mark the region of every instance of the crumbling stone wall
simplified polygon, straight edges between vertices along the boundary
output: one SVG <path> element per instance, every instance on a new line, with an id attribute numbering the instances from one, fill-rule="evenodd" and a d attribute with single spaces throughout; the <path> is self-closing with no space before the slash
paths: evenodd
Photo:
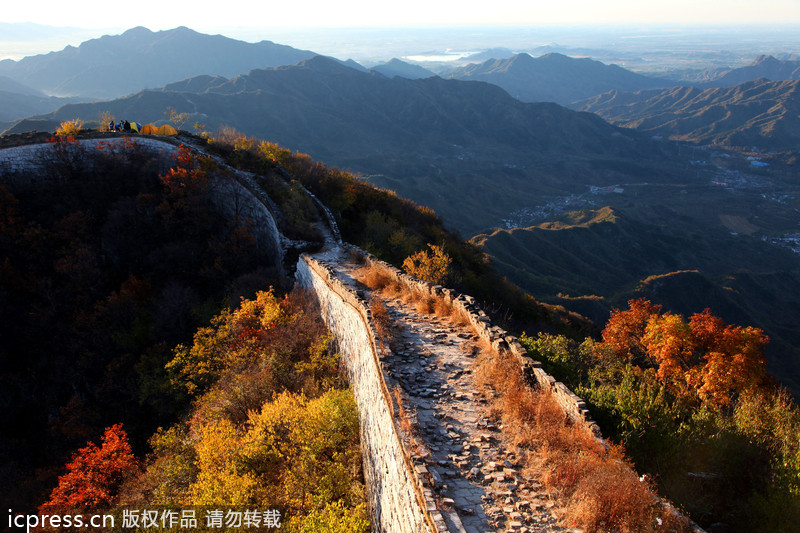
<path id="1" fill-rule="evenodd" d="M 400 533 L 425 532 L 432 533 L 449 531 L 431 496 L 414 468 L 408 452 L 404 447 L 396 426 L 392 400 L 385 382 L 376 342 L 376 335 L 366 302 L 351 288 L 338 279 L 332 268 L 319 260 L 305 255 L 299 259 L 295 276 L 297 284 L 311 289 L 318 297 L 324 320 L 336 338 L 359 410 L 361 442 L 366 482 L 374 530 Z"/>
<path id="2" fill-rule="evenodd" d="M 600 428 L 592 419 L 585 402 L 565 385 L 543 370 L 541 363 L 530 358 L 527 351 L 516 338 L 499 327 L 492 324 L 490 319 L 472 297 L 458 293 L 450 289 L 414 278 L 364 252 L 359 251 L 370 264 L 378 264 L 385 268 L 403 285 L 427 295 L 443 298 L 449 303 L 472 325 L 477 335 L 498 353 L 510 353 L 519 363 L 528 379 L 538 386 L 551 391 L 566 414 L 574 420 L 585 420 L 596 435 L 600 437 Z"/>

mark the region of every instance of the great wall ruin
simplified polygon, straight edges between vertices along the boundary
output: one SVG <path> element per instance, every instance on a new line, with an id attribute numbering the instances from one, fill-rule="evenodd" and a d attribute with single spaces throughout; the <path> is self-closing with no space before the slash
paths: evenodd
<path id="1" fill-rule="evenodd" d="M 471 297 L 413 278 L 346 243 L 342 243 L 331 213 L 321 213 L 327 242 L 321 251 L 301 255 L 295 267 L 295 283 L 312 290 L 319 300 L 323 318 L 335 337 L 359 410 L 364 472 L 374 530 L 401 533 L 431 532 L 471 533 L 512 530 L 524 533 L 573 531 L 561 525 L 558 514 L 559 502 L 552 499 L 538 480 L 518 467 L 514 453 L 505 449 L 497 425 L 486 415 L 492 391 L 478 390 L 471 379 L 475 357 L 482 349 L 513 356 L 533 386 L 551 391 L 568 418 L 590 426 L 599 440 L 600 434 L 583 401 L 531 359 L 516 338 L 494 325 Z M 398 326 L 398 348 L 393 351 L 378 337 L 369 303 L 369 290 L 355 279 L 355 270 L 364 264 L 378 265 L 409 290 L 445 300 L 462 317 L 459 323 L 421 314 L 399 300 L 388 301 L 389 313 Z M 246 172 L 232 171 L 239 185 L 235 194 L 245 197 L 258 218 L 265 242 L 276 251 L 277 261 L 283 260 L 289 241 L 279 233 L 275 221 L 281 215 L 268 197 Z M 20 175 L 38 170 L 53 144 L 32 144 L 0 149 L 0 171 Z M 174 141 L 140 138 L 134 141 L 170 155 L 177 148 Z M 97 140 L 81 141 L 95 147 Z"/>

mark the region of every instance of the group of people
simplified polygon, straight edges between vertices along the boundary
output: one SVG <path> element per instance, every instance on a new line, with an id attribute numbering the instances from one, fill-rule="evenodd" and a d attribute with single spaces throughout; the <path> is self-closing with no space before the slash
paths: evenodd
<path id="1" fill-rule="evenodd" d="M 136 122 L 130 122 L 126 120 L 117 123 L 112 119 L 107 126 L 109 132 L 131 133 L 149 135 L 173 136 L 178 134 L 178 132 L 174 127 L 169 124 L 164 124 L 158 127 L 151 123 L 143 125 Z"/>
<path id="2" fill-rule="evenodd" d="M 112 119 L 108 125 L 108 131 L 127 132 L 134 132 L 138 133 L 141 128 L 136 122 L 132 123 L 126 120 L 121 122 L 117 123 Z"/>

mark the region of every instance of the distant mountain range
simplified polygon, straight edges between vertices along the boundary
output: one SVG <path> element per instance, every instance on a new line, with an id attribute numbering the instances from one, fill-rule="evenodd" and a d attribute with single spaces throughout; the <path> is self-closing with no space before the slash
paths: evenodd
<path id="1" fill-rule="evenodd" d="M 436 75 L 434 72 L 417 65 L 410 64 L 395 58 L 388 62 L 374 67 L 370 69 L 390 78 L 397 76 L 409 79 L 422 79 Z"/>
<path id="2" fill-rule="evenodd" d="M 702 88 L 723 87 L 729 87 L 763 78 L 773 81 L 800 80 L 800 60 L 781 60 L 769 55 L 761 55 L 752 63 L 744 67 L 719 71 L 708 82 L 700 84 Z"/>
<path id="3" fill-rule="evenodd" d="M 37 115 L 53 111 L 67 104 L 82 101 L 80 98 L 64 98 L 40 96 L 0 90 L 0 123 L 10 123 L 33 115 Z"/>
<path id="4" fill-rule="evenodd" d="M 577 59 L 557 53 L 551 53 L 535 58 L 524 52 L 505 59 L 491 59 L 479 64 L 473 64 L 448 71 L 441 74 L 444 78 L 474 81 L 483 81 L 500 86 L 515 98 L 528 102 L 555 102 L 563 105 L 612 90 L 629 91 L 667 87 L 674 85 L 672 81 L 653 78 L 634 73 L 616 65 L 608 65 L 587 58 Z"/>
<path id="5" fill-rule="evenodd" d="M 6 76 L 0 76 L 0 124 L 13 122 L 30 116 L 51 112 L 66 104 L 82 101 L 78 98 L 65 98 L 49 97 L 42 92 L 22 84 Z M 0 131 L 6 128 L 0 127 Z"/>
<path id="6" fill-rule="evenodd" d="M 161 91 L 145 91 L 113 101 L 68 105 L 45 117 L 52 129 L 61 121 L 77 117 L 92 122 L 105 110 L 117 117 L 144 122 L 163 120 L 166 107 L 191 115 L 187 126 L 200 121 L 211 131 L 223 125 L 309 153 L 316 158 L 370 175 L 372 180 L 437 210 L 466 234 L 482 230 L 504 217 L 509 211 L 538 200 L 538 195 L 565 190 L 565 182 L 574 182 L 584 188 L 591 184 L 608 184 L 646 174 L 651 156 L 663 164 L 659 143 L 615 127 L 592 114 L 575 112 L 554 104 L 519 102 L 495 85 L 437 78 L 412 80 L 353 69 L 336 60 L 319 56 L 296 65 L 256 70 L 229 80 L 208 75 L 171 84 Z M 21 123 L 14 130 L 47 129 L 48 123 Z M 458 200 L 454 200 L 454 183 L 464 182 Z M 636 163 L 616 164 L 620 158 L 635 159 Z"/>
<path id="7" fill-rule="evenodd" d="M 248 43 L 217 35 L 205 35 L 183 27 L 165 31 L 153 32 L 141 26 L 118 35 L 89 40 L 76 47 L 69 46 L 61 51 L 26 57 L 18 61 L 6 60 L 0 61 L 0 76 L 6 76 L 20 83 L 52 95 L 100 98 L 111 98 L 134 93 L 146 88 L 160 87 L 170 82 L 198 75 L 217 75 L 231 77 L 255 69 L 290 64 L 312 57 L 314 53 L 267 41 Z"/>
<path id="8" fill-rule="evenodd" d="M 701 89 L 690 87 L 680 87 L 662 90 L 627 93 L 613 91 L 576 103 L 577 108 L 594 113 L 617 125 L 633 128 L 646 133 L 675 139 L 729 146 L 747 147 L 754 146 L 767 150 L 797 150 L 800 145 L 800 81 L 770 81 L 762 78 L 732 87 Z"/>
<path id="9" fill-rule="evenodd" d="M 42 92 L 22 84 L 6 76 L 0 76 L 0 91 L 7 93 L 12 93 L 29 96 L 42 97 L 48 96 Z"/>

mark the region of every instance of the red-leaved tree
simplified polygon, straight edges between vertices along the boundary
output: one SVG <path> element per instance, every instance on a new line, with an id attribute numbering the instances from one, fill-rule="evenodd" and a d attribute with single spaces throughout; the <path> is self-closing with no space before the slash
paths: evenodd
<path id="1" fill-rule="evenodd" d="M 136 469 L 138 463 L 132 452 L 127 436 L 120 423 L 106 429 L 99 447 L 94 442 L 88 442 L 86 447 L 79 449 L 66 465 L 67 472 L 59 477 L 58 485 L 52 492 L 49 500 L 38 509 L 41 514 L 67 509 L 73 510 L 106 508 L 114 504 L 120 486 L 125 477 Z"/>

